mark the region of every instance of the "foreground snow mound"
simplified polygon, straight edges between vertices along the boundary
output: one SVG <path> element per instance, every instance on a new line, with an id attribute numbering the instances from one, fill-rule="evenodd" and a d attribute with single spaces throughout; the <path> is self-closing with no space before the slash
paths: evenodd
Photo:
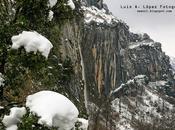
<path id="1" fill-rule="evenodd" d="M 49 127 L 59 127 L 60 130 L 69 130 L 74 127 L 74 125 L 77 120 L 79 112 L 78 111 L 76 107 L 69 99 L 62 95 L 58 93 L 50 91 L 41 91 L 35 94 L 27 96 L 26 107 L 28 107 L 32 113 L 37 115 L 39 118 L 38 123 L 41 124 L 45 125 Z"/>
<path id="2" fill-rule="evenodd" d="M 23 31 L 21 34 L 14 36 L 11 38 L 13 44 L 12 45 L 12 49 L 17 49 L 21 47 L 24 47 L 27 53 L 28 52 L 35 52 L 35 54 L 38 50 L 43 56 L 45 56 L 47 59 L 49 54 L 53 46 L 49 40 L 43 36 L 38 33 L 34 31 L 33 32 L 29 31 Z"/>
<path id="3" fill-rule="evenodd" d="M 6 130 L 17 130 L 18 129 L 17 124 L 18 123 L 19 123 L 21 118 L 26 114 L 26 110 L 25 107 L 20 108 L 18 107 L 14 107 L 10 109 L 10 115 L 5 115 L 2 121 L 5 126 L 7 127 Z"/>

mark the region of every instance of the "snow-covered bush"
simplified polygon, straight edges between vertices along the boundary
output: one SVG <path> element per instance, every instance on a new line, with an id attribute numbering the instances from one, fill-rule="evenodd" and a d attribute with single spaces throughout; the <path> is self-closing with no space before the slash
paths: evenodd
<path id="1" fill-rule="evenodd" d="M 75 105 L 67 98 L 64 96 L 58 93 L 50 91 L 43 91 L 36 93 L 27 97 L 26 106 L 27 107 L 30 109 L 30 112 L 35 114 L 39 117 L 38 124 L 47 125 L 45 126 L 52 127 L 58 127 L 61 129 L 65 130 L 69 130 L 74 127 L 75 123 L 77 120 L 79 112 Z"/>
<path id="2" fill-rule="evenodd" d="M 27 31 L 23 31 L 21 34 L 14 36 L 11 38 L 13 44 L 12 45 L 12 49 L 19 49 L 20 47 L 24 47 L 27 53 L 28 52 L 32 52 L 36 53 L 38 51 L 44 56 L 47 58 L 48 58 L 49 53 L 53 46 L 51 42 L 46 38 L 40 34 L 35 31 L 33 32 Z"/>
<path id="3" fill-rule="evenodd" d="M 73 0 L 68 0 L 68 3 L 67 3 L 69 7 L 70 5 L 71 9 L 75 9 L 75 6 Z"/>
<path id="4" fill-rule="evenodd" d="M 26 99 L 27 115 L 26 112 L 26 108 L 22 107 L 22 108 L 15 107 L 10 109 L 10 115 L 8 116 L 4 116 L 2 123 L 7 127 L 7 130 L 16 130 L 19 128 L 16 126 L 19 126 L 20 130 L 27 129 L 31 129 L 45 128 L 45 130 L 55 129 L 56 128 L 60 130 L 70 130 L 75 127 L 75 124 L 78 120 L 81 124 L 81 128 L 84 130 L 87 128 L 88 123 L 85 119 L 79 118 L 78 117 L 79 112 L 75 105 L 66 97 L 58 93 L 51 91 L 41 91 L 29 96 Z"/>

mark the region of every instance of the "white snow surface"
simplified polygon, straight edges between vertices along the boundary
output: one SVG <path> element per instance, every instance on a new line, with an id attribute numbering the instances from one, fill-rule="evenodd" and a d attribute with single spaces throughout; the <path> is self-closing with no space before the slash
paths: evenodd
<path id="1" fill-rule="evenodd" d="M 82 6 L 82 10 L 84 10 L 85 23 L 89 24 L 91 21 L 97 22 L 98 24 L 101 23 L 106 23 L 111 24 L 113 21 L 118 23 L 119 21 L 116 17 L 110 14 L 106 14 L 106 11 L 103 9 L 99 10 L 99 9 L 93 6 L 89 7 Z"/>
<path id="2" fill-rule="evenodd" d="M 135 80 L 138 85 L 142 86 L 145 82 L 146 75 L 138 75 L 134 77 Z"/>
<path id="3" fill-rule="evenodd" d="M 175 74 L 175 58 L 174 57 L 170 57 L 170 63 L 173 69 L 173 70 Z"/>
<path id="4" fill-rule="evenodd" d="M 78 122 L 82 123 L 81 124 L 79 128 L 79 129 L 84 130 L 88 130 L 88 120 L 87 120 L 83 118 L 78 118 Z"/>
<path id="5" fill-rule="evenodd" d="M 36 114 L 39 118 L 38 123 L 41 124 L 51 127 L 59 127 L 59 130 L 69 130 L 74 127 L 75 122 L 77 121 L 79 112 L 75 105 L 67 98 L 64 96 L 58 93 L 50 91 L 41 91 L 39 92 L 34 94 L 27 97 L 26 106 L 27 107 L 29 108 L 31 113 Z"/>
<path id="6" fill-rule="evenodd" d="M 57 1 L 58 0 L 49 0 L 49 2 L 48 6 L 52 8 L 52 7 L 56 5 Z"/>
<path id="7" fill-rule="evenodd" d="M 46 38 L 40 34 L 35 31 L 31 32 L 33 31 L 23 31 L 21 34 L 14 36 L 11 38 L 13 44 L 12 45 L 12 49 L 19 49 L 20 47 L 24 47 L 27 53 L 28 52 L 32 52 L 36 53 L 38 51 L 47 59 L 50 52 L 50 51 L 53 47 L 52 43 Z"/>
<path id="8" fill-rule="evenodd" d="M 52 21 L 54 13 L 51 9 L 49 12 L 48 19 L 50 21 Z"/>
<path id="9" fill-rule="evenodd" d="M 148 86 L 149 84 L 149 87 L 155 90 L 157 90 L 157 86 L 159 88 L 165 87 L 168 82 L 163 80 L 159 80 L 161 81 L 149 82 Z"/>
<path id="10" fill-rule="evenodd" d="M 134 49 L 141 46 L 147 46 L 154 47 L 155 43 L 156 42 L 151 41 L 153 42 L 149 42 L 141 41 L 143 42 L 138 42 L 130 43 L 129 48 L 130 49 Z"/>
<path id="11" fill-rule="evenodd" d="M 3 109 L 5 108 L 2 106 L 0 106 L 0 110 Z"/>
<path id="12" fill-rule="evenodd" d="M 0 87 L 3 86 L 4 86 L 4 81 L 5 81 L 3 76 L 1 72 L 0 74 Z"/>
<path id="13" fill-rule="evenodd" d="M 120 87 L 116 88 L 113 92 L 112 90 L 112 93 L 115 93 L 121 90 L 124 86 L 124 84 L 121 84 Z"/>
<path id="14" fill-rule="evenodd" d="M 72 11 L 73 10 L 75 9 L 75 5 L 73 1 L 72 0 L 68 0 L 68 1 L 67 5 L 71 7 Z"/>
<path id="15" fill-rule="evenodd" d="M 23 116 L 24 115 L 26 114 L 26 110 L 25 107 L 20 107 L 22 108 L 18 107 L 14 107 L 10 109 L 10 114 L 9 115 L 5 115 L 2 121 L 5 126 L 6 126 L 6 130 L 17 130 L 18 126 L 17 128 L 17 123 L 21 121 L 20 120 Z"/>
<path id="16" fill-rule="evenodd" d="M 5 129 L 8 130 L 18 130 L 18 129 L 17 125 L 13 125 L 7 128 Z"/>

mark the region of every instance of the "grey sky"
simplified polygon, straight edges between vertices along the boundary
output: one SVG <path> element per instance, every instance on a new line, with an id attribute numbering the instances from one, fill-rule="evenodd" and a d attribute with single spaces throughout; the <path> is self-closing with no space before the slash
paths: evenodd
<path id="1" fill-rule="evenodd" d="M 166 53 L 167 54 L 171 56 L 175 56 L 175 8 L 172 13 L 137 13 L 135 8 L 129 9 L 121 9 L 120 6 L 123 5 L 130 5 L 134 6 L 137 5 L 141 7 L 144 5 L 158 5 L 156 6 L 163 5 L 174 5 L 175 7 L 175 1 L 173 0 L 104 0 L 105 4 L 106 2 L 110 10 L 115 16 L 124 21 L 130 26 L 130 30 L 137 33 L 148 33 L 153 40 L 157 41 L 162 43 L 163 49 Z"/>

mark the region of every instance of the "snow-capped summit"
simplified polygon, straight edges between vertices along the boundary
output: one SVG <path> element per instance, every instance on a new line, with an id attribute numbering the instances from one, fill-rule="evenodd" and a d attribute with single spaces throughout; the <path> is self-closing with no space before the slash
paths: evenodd
<path id="1" fill-rule="evenodd" d="M 118 23 L 119 21 L 116 17 L 111 14 L 107 14 L 105 9 L 98 9 L 98 8 L 94 6 L 88 7 L 82 6 L 83 12 L 84 10 L 85 23 L 89 24 L 90 23 L 93 21 L 94 22 L 98 23 L 98 24 L 103 23 L 112 24 L 110 23 L 114 22 Z"/>

